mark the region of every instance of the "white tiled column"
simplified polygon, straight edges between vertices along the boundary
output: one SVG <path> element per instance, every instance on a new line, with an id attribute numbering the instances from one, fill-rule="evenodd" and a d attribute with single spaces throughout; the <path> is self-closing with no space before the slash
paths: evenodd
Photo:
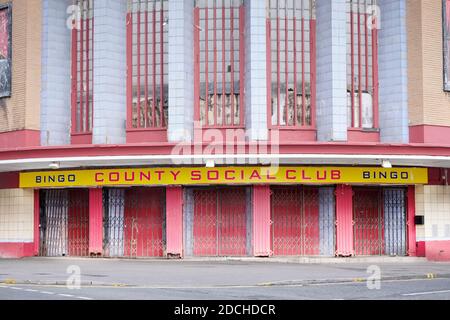
<path id="1" fill-rule="evenodd" d="M 406 0 L 378 0 L 381 23 L 378 31 L 379 39 L 379 106 L 380 128 L 380 137 L 382 142 L 397 143 L 409 143 L 408 112 L 408 73 L 406 19 Z"/>
<path id="2" fill-rule="evenodd" d="M 267 49 L 266 42 L 266 1 L 256 0 L 246 0 L 245 5 L 246 15 L 245 19 L 246 23 L 245 32 L 245 54 L 246 58 L 245 75 L 245 118 L 247 134 L 250 140 L 256 141 L 268 139 L 267 115 L 267 76 L 266 53 Z"/>
<path id="3" fill-rule="evenodd" d="M 346 0 L 316 0 L 317 28 L 317 119 L 318 141 L 347 141 L 347 101 L 346 78 L 346 29 Z"/>
<path id="4" fill-rule="evenodd" d="M 94 32 L 94 97 L 93 144 L 116 144 L 125 143 L 126 139 L 126 25 L 127 1 L 107 0 L 94 0 L 94 21 L 95 25 Z"/>
<path id="5" fill-rule="evenodd" d="M 194 0 L 170 0 L 169 5 L 169 107 L 168 140 L 172 142 L 191 141 L 193 134 L 194 94 L 194 48 L 193 44 L 194 26 L 193 16 Z"/>
<path id="6" fill-rule="evenodd" d="M 70 143 L 71 99 L 70 101 L 71 89 L 71 31 L 68 24 L 71 16 L 67 11 L 73 0 L 42 0 L 42 54 L 41 59 L 42 63 L 41 78 L 42 83 L 41 102 L 41 145 L 65 145 Z"/>

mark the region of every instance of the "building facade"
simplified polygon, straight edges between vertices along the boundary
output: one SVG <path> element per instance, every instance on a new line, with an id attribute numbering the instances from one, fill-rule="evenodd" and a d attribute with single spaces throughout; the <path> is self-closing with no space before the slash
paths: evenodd
<path id="1" fill-rule="evenodd" d="M 229 256 L 417 256 L 439 261 L 450 260 L 450 190 L 447 171 L 450 166 L 450 17 L 450 1 L 387 0 L 0 0 L 0 257 L 53 256 L 156 257 Z"/>

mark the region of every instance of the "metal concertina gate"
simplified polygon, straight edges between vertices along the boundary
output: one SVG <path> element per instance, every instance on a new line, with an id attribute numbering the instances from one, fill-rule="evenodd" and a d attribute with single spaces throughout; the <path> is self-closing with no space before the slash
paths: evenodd
<path id="1" fill-rule="evenodd" d="M 353 219 L 354 243 L 355 255 L 394 255 L 403 256 L 407 254 L 406 239 L 406 190 L 401 188 L 355 188 L 353 199 Z"/>
<path id="2" fill-rule="evenodd" d="M 104 236 L 103 247 L 105 256 L 114 257 L 161 257 L 165 255 L 165 190 L 162 188 L 129 188 L 125 189 L 106 189 L 103 196 L 104 206 Z"/>
<path id="3" fill-rule="evenodd" d="M 250 222 L 248 220 L 248 213 L 247 206 L 248 195 L 245 187 L 229 187 L 223 188 L 194 189 L 192 192 L 193 198 L 192 233 L 192 254 L 195 256 L 244 256 L 249 254 L 248 245 Z"/>
<path id="4" fill-rule="evenodd" d="M 88 256 L 89 252 L 89 191 L 85 189 L 73 189 L 69 190 L 42 190 L 40 198 L 40 237 L 39 256 Z"/>

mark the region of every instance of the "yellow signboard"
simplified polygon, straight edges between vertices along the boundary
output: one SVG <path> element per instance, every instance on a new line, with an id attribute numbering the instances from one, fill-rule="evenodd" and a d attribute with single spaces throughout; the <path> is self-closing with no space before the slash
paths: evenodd
<path id="1" fill-rule="evenodd" d="M 219 167 L 215 168 L 197 167 L 167 168 L 144 168 L 77 170 L 63 171 L 28 172 L 20 174 L 20 188 L 80 187 L 115 186 L 147 186 L 170 185 L 207 185 L 230 184 L 392 184 L 397 185 L 428 184 L 428 178 L 427 169 L 421 168 L 392 168 L 388 169 L 380 168 L 348 167 Z"/>

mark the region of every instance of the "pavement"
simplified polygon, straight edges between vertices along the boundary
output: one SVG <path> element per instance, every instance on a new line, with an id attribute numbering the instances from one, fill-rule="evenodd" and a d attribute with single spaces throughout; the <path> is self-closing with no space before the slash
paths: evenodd
<path id="1" fill-rule="evenodd" d="M 302 263 L 300 258 L 258 259 L 253 258 L 235 259 L 190 259 L 182 260 L 140 259 L 130 260 L 124 259 L 52 258 L 0 259 L 0 299 L 36 299 L 41 300 L 52 299 L 86 300 L 95 299 L 171 299 L 180 300 L 205 299 L 345 299 L 437 299 L 450 300 L 450 263 L 431 262 L 418 258 L 372 257 L 356 259 L 350 258 L 324 260 L 316 260 L 312 258 Z"/>

